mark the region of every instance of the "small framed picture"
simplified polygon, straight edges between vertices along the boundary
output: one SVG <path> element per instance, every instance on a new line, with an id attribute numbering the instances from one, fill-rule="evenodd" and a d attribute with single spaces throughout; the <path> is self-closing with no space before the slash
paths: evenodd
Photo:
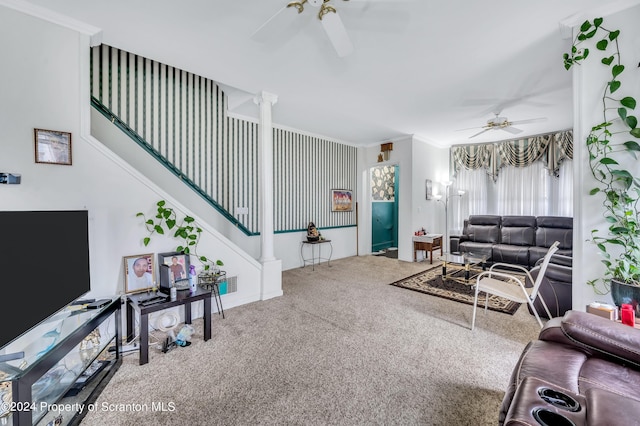
<path id="1" fill-rule="evenodd" d="M 67 132 L 39 129 L 34 129 L 35 139 L 35 163 L 43 163 L 65 165 L 72 165 L 72 148 L 71 133 Z"/>
<path id="2" fill-rule="evenodd" d="M 125 293 L 135 293 L 149 290 L 154 287 L 155 280 L 155 276 L 153 260 L 153 254 L 139 254 L 141 255 L 124 256 L 125 284 Z"/>
<path id="3" fill-rule="evenodd" d="M 337 189 L 331 189 L 331 212 L 346 211 L 353 211 L 353 190 Z"/>
<path id="4" fill-rule="evenodd" d="M 166 253 L 158 253 L 158 262 L 159 268 L 167 268 L 168 273 L 166 278 L 161 272 L 160 277 L 160 287 L 169 287 L 170 283 L 174 285 L 176 281 L 188 279 L 189 267 L 190 267 L 189 256 L 183 253 L 177 252 L 170 252 Z M 168 277 L 169 283 L 166 283 L 163 281 Z"/>

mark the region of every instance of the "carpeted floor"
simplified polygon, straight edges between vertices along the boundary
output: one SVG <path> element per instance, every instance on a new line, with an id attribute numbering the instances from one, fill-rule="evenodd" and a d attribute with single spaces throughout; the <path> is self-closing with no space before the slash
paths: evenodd
<path id="1" fill-rule="evenodd" d="M 212 340 L 202 341 L 202 318 L 194 320 L 195 333 L 190 346 L 177 348 L 165 354 L 155 346 L 164 334 L 156 331 L 156 344 L 150 347 L 150 363 L 140 366 L 135 352 L 125 356 L 122 364 L 82 422 L 82 426 L 127 425 L 137 426 L 156 425 L 430 425 L 484 426 L 497 424 L 500 404 L 515 364 L 527 343 L 539 334 L 539 326 L 526 309 L 520 309 L 512 316 L 491 311 L 479 313 L 474 331 L 469 330 L 472 311 L 468 305 L 388 285 L 429 268 L 428 262 L 407 262 L 376 256 L 361 256 L 340 259 L 312 268 L 296 268 L 282 273 L 284 296 L 224 310 L 226 319 L 213 315 Z M 201 314 L 201 303 L 194 306 L 194 318 Z"/>
<path id="2" fill-rule="evenodd" d="M 424 271 L 398 281 L 391 283 L 391 285 L 416 291 L 470 305 L 474 305 L 475 291 L 472 285 L 464 284 L 456 280 L 446 279 L 442 280 L 442 267 L 439 265 Z M 494 295 L 490 295 L 488 301 L 488 309 L 513 315 L 520 305 L 509 300 Z M 486 294 L 481 292 L 478 297 L 478 306 L 482 308 L 485 304 Z M 454 274 L 458 277 L 462 277 L 465 272 L 459 271 Z"/>

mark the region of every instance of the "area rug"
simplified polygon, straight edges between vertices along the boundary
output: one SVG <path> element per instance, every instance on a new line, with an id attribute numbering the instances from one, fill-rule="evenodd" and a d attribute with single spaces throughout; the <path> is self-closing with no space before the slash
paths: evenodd
<path id="1" fill-rule="evenodd" d="M 475 290 L 472 285 L 466 285 L 457 281 L 448 279 L 443 281 L 442 276 L 442 268 L 438 266 L 389 284 L 391 285 L 467 304 L 474 305 Z M 491 294 L 488 301 L 488 309 L 513 315 L 521 305 L 511 301 Z M 486 294 L 481 292 L 478 297 L 478 308 L 484 308 Z M 459 271 L 458 274 L 462 275 L 464 271 Z"/>

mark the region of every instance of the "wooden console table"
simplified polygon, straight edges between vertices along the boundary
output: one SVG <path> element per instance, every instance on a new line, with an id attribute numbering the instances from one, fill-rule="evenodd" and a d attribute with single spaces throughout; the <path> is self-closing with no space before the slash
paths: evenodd
<path id="1" fill-rule="evenodd" d="M 413 239 L 414 261 L 417 261 L 417 251 L 425 251 L 425 260 L 427 256 L 428 251 L 430 255 L 430 263 L 433 264 L 433 251 L 439 249 L 440 249 L 440 255 L 443 256 L 442 238 L 442 234 L 429 234 L 422 236 L 414 236 Z"/>

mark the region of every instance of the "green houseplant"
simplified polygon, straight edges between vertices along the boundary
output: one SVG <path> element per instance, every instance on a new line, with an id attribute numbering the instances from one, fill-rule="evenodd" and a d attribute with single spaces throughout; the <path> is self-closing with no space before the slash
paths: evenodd
<path id="1" fill-rule="evenodd" d="M 143 240 L 143 244 L 146 246 L 150 243 L 151 238 L 154 234 L 165 235 L 169 235 L 173 232 L 172 237 L 180 241 L 174 251 L 195 256 L 203 265 L 205 271 L 216 269 L 224 264 L 220 259 L 213 260 L 208 257 L 203 255 L 198 252 L 198 246 L 202 230 L 195 222 L 194 218 L 190 216 L 185 216 L 180 219 L 174 209 L 166 205 L 166 201 L 161 200 L 156 203 L 156 215 L 152 218 L 147 218 L 145 214 L 141 212 L 136 213 L 136 217 L 142 217 L 148 234 Z"/>
<path id="2" fill-rule="evenodd" d="M 638 120 L 632 113 L 636 106 L 636 101 L 633 97 L 620 95 L 622 86 L 621 76 L 626 69 L 622 62 L 618 40 L 620 34 L 619 30 L 609 30 L 602 26 L 603 18 L 597 18 L 592 21 L 586 21 L 582 24 L 569 52 L 564 54 L 564 65 L 567 70 L 591 56 L 589 48 L 580 46 L 590 40 L 595 41 L 595 48 L 603 54 L 599 61 L 611 70 L 602 93 L 602 121 L 593 126 L 585 142 L 589 156 L 589 168 L 597 184 L 589 193 L 601 198 L 603 210 L 603 215 L 608 225 L 607 231 L 592 230 L 590 241 L 596 245 L 602 257 L 602 262 L 605 266 L 605 276 L 588 281 L 597 294 L 605 294 L 612 290 L 612 285 L 617 282 L 635 286 L 640 285 L 640 213 L 638 206 L 640 199 L 640 182 L 624 165 L 637 158 L 637 153 L 640 152 Z"/>

